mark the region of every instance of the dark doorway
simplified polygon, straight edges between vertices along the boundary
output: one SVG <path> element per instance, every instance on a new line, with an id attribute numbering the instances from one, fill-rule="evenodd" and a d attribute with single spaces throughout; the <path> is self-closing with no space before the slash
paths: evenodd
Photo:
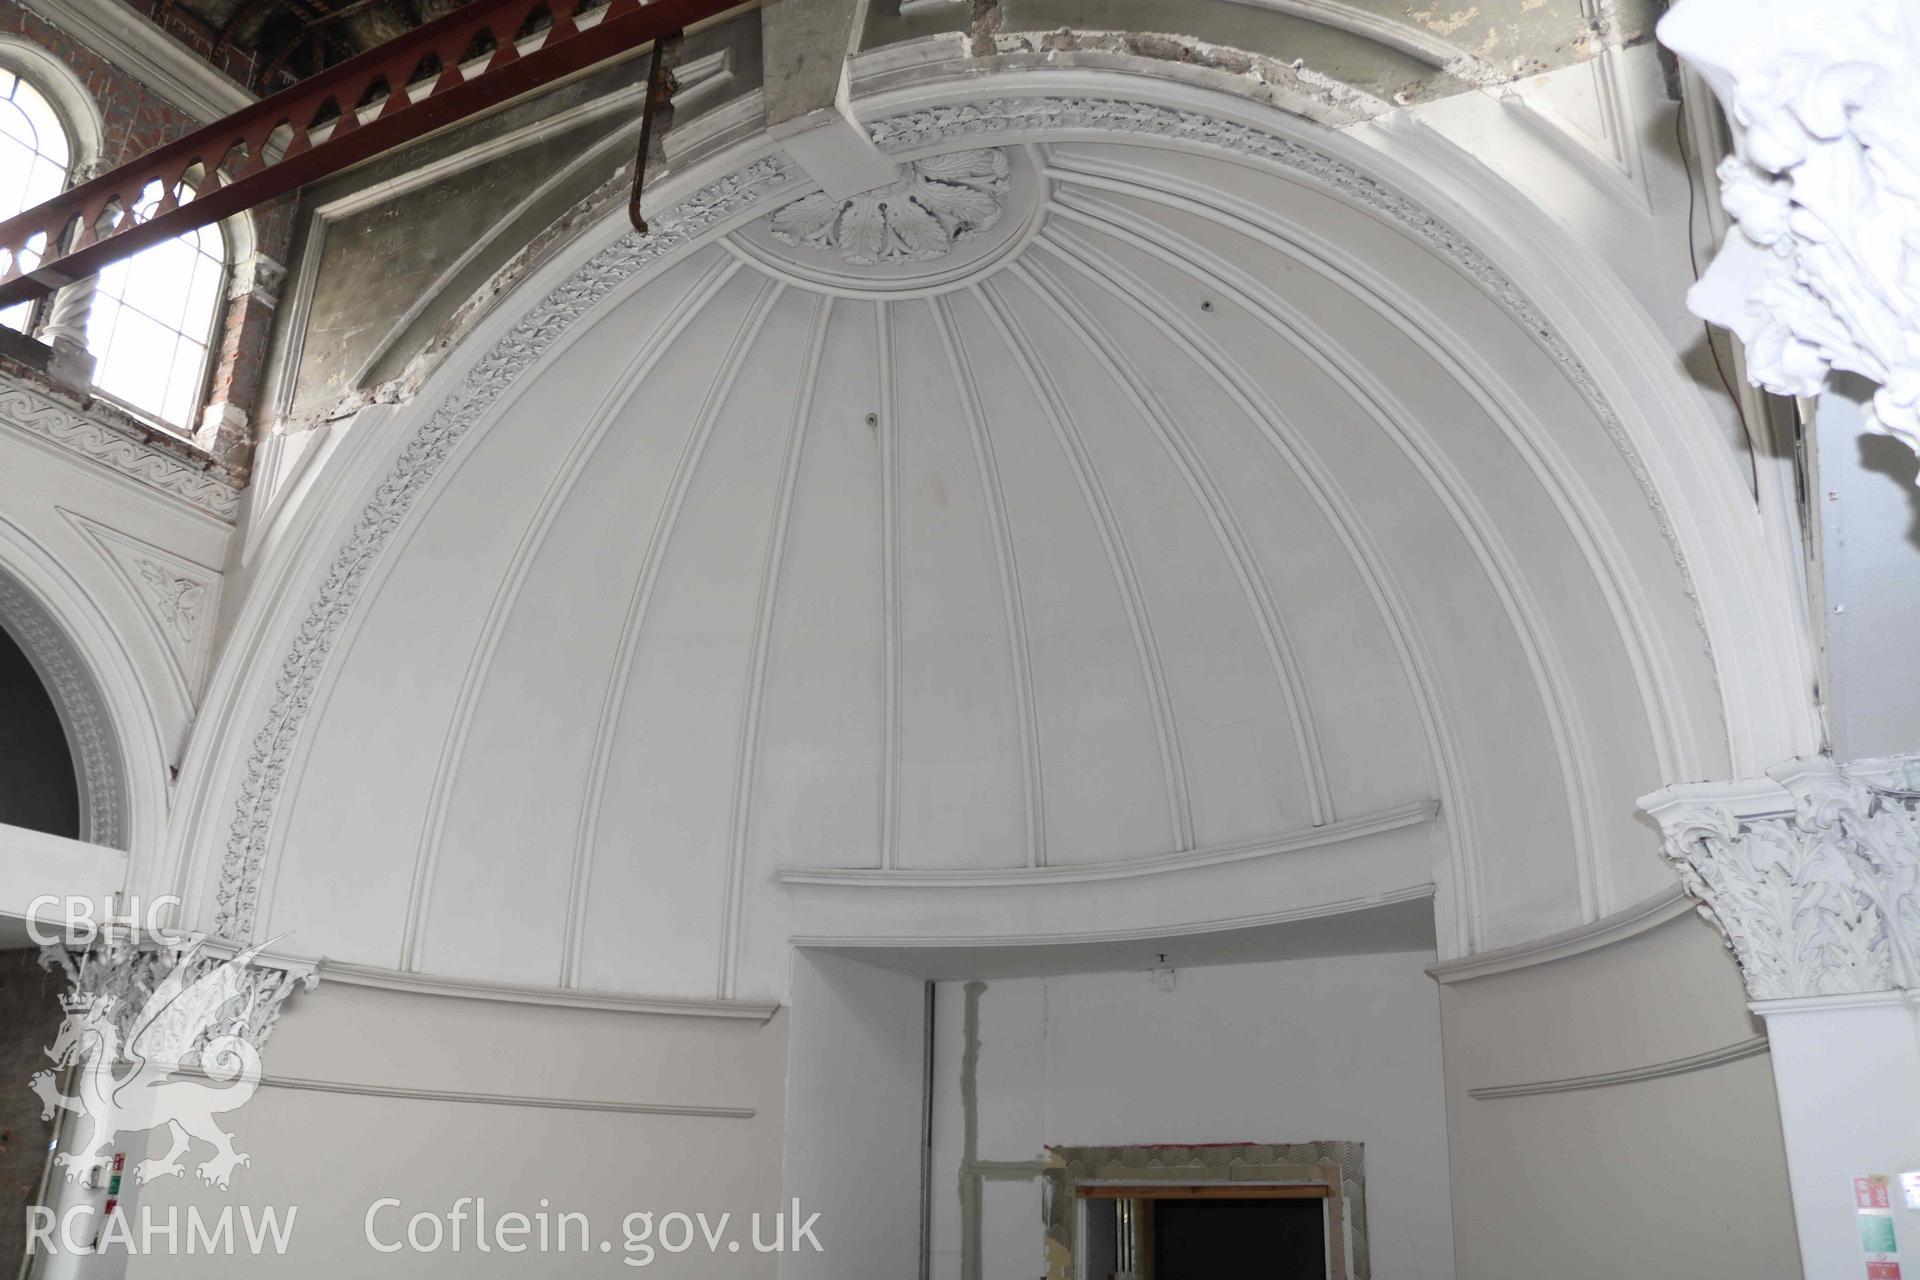
<path id="1" fill-rule="evenodd" d="M 69 838 L 79 838 L 79 804 L 75 768 L 69 744 L 55 704 L 26 655 L 4 629 L 0 627 L 0 822 Z"/>
<path id="2" fill-rule="evenodd" d="M 1153 1280 L 1222 1280 L 1226 1277 L 1266 1280 L 1325 1280 L 1324 1200 L 1323 1199 L 1230 1199 L 1160 1200 L 1153 1202 Z"/>

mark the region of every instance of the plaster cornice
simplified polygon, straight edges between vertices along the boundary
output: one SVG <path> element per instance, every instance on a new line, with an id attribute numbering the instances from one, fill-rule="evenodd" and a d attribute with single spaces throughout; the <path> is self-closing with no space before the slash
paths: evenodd
<path id="1" fill-rule="evenodd" d="M 330 982 L 413 994 L 622 1013 L 729 1019 L 766 1022 L 778 1011 L 775 1003 L 738 1000 L 710 1000 L 635 995 L 568 988 L 549 988 L 446 978 L 321 959 L 313 963 L 321 977 Z"/>
<path id="2" fill-rule="evenodd" d="M 1592 922 L 1533 941 L 1430 966 L 1425 971 L 1439 983 L 1448 984 L 1477 979 L 1576 956 L 1630 939 L 1686 914 L 1698 906 L 1679 885 Z"/>
<path id="3" fill-rule="evenodd" d="M 62 30 L 203 123 L 212 123 L 257 101 L 255 95 L 170 38 L 150 22 L 114 0 L 20 0 L 24 7 Z"/>

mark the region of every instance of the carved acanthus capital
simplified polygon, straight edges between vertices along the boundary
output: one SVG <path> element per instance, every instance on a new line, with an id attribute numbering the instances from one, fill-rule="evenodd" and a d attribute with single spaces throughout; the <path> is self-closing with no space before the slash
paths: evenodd
<path id="1" fill-rule="evenodd" d="M 1705 917 L 1720 927 L 1742 968 L 1751 998 L 1762 1000 L 1920 988 L 1920 755 L 1837 764 L 1824 757 L 1793 760 L 1769 770 L 1767 778 L 1741 783 L 1679 785 L 1643 798 L 1640 807 L 1662 824 L 1664 849 Z"/>
<path id="2" fill-rule="evenodd" d="M 148 1058 L 190 1067 L 198 1065 L 203 1051 L 224 1038 L 237 1038 L 258 1051 L 264 1049 L 287 999 L 297 990 L 311 990 L 318 980 L 313 965 L 264 960 L 255 949 L 237 953 L 196 933 L 155 937 L 121 924 L 110 923 L 86 945 L 75 948 L 59 942 L 41 946 L 41 967 L 63 972 L 71 985 L 67 1005 L 101 1002 L 124 1054 L 137 1051 Z"/>
<path id="3" fill-rule="evenodd" d="M 1684 0 L 1659 25 L 1660 39 L 1702 71 L 1740 134 L 1738 153 L 1719 166 L 1725 208 L 1738 220 L 1709 270 L 1687 296 L 1691 311 L 1741 337 L 1752 381 L 1781 395 L 1814 395 L 1834 368 L 1858 373 L 1880 384 L 1868 423 L 1920 450 L 1920 112 L 1920 14 L 1903 0 L 1836 0 L 1812 6 L 1794 0 Z"/>

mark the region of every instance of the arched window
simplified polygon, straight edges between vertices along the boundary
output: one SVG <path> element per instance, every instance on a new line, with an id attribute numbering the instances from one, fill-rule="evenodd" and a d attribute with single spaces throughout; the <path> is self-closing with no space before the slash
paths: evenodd
<path id="1" fill-rule="evenodd" d="M 95 390 L 179 429 L 190 431 L 203 395 L 227 265 L 227 244 L 218 225 L 203 227 L 149 248 L 101 270 L 88 321 L 87 346 L 97 361 L 93 377 Z M 148 208 L 158 200 L 157 186 L 149 192 Z"/>
<path id="2" fill-rule="evenodd" d="M 10 69 L 0 65 L 0 217 L 9 217 L 55 196 L 66 187 L 73 149 L 66 129 L 46 96 Z M 32 312 L 32 302 L 22 302 L 0 311 L 0 324 L 24 332 Z"/>
<path id="3" fill-rule="evenodd" d="M 53 321 L 76 332 L 84 325 L 85 345 L 94 358 L 93 390 L 139 413 L 190 434 L 203 396 L 224 293 L 229 246 L 223 228 L 212 226 L 192 231 L 107 267 L 63 319 L 56 304 Z M 58 194 L 67 184 L 77 149 L 83 162 L 98 161 L 102 147 L 100 123 L 86 87 L 38 50 L 0 36 L 0 194 L 0 219 L 19 212 Z M 25 332 L 33 316 L 33 303 L 22 303 L 0 311 L 0 324 Z M 144 194 L 142 217 L 158 203 L 160 192 L 156 183 Z M 39 80 L 38 85 L 12 68 L 22 62 Z"/>

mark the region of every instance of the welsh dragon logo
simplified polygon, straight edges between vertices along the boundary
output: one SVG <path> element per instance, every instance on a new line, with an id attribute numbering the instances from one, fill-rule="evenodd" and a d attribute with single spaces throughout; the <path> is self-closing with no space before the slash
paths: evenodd
<path id="1" fill-rule="evenodd" d="M 77 965 L 64 949 L 49 949 L 74 980 L 75 991 L 61 1000 L 68 1015 L 47 1054 L 54 1064 L 31 1077 L 30 1086 L 43 1102 L 42 1119 L 52 1119 L 57 1109 L 80 1116 L 73 1140 L 54 1158 L 70 1183 L 109 1163 L 117 1134 L 167 1127 L 172 1143 L 165 1155 L 140 1161 L 134 1171 L 138 1183 L 185 1173 L 181 1161 L 196 1140 L 211 1145 L 212 1155 L 196 1167 L 200 1180 L 225 1190 L 236 1168 L 251 1162 L 215 1118 L 244 1106 L 258 1089 L 261 1073 L 255 1010 L 278 1005 L 271 988 L 298 980 L 273 970 L 248 968 L 267 944 L 245 950 L 224 961 L 201 953 L 205 939 L 196 937 L 170 952 L 123 950 L 96 964 L 83 952 Z M 60 1072 L 67 1071 L 71 1093 L 60 1092 Z"/>

